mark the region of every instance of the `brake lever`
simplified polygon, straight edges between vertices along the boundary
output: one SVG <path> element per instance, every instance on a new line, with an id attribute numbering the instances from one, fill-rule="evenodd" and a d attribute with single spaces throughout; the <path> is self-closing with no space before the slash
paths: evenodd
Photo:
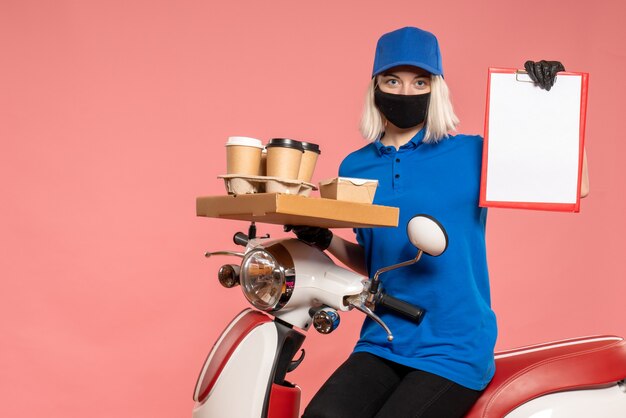
<path id="1" fill-rule="evenodd" d="M 226 255 L 237 256 L 242 258 L 244 257 L 244 253 L 233 251 L 217 251 L 215 252 L 205 252 L 205 257 L 208 258 L 215 255 Z"/>
<path id="2" fill-rule="evenodd" d="M 391 342 L 394 338 L 392 332 L 379 316 L 374 313 L 369 307 L 362 303 L 356 304 L 350 301 L 350 306 L 364 313 L 365 314 L 377 323 L 384 329 L 387 334 L 387 340 Z"/>

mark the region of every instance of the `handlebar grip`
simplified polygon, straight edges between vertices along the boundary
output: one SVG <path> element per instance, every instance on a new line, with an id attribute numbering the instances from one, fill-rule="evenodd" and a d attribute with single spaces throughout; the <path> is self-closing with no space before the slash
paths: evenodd
<path id="1" fill-rule="evenodd" d="M 233 242 L 238 245 L 243 246 L 247 246 L 249 239 L 248 235 L 245 234 L 241 232 L 237 232 L 233 237 Z"/>
<path id="2" fill-rule="evenodd" d="M 396 298 L 385 293 L 380 296 L 379 305 L 383 306 L 390 309 L 402 314 L 410 319 L 414 322 L 418 324 L 421 322 L 426 311 L 419 307 L 409 303 Z"/>

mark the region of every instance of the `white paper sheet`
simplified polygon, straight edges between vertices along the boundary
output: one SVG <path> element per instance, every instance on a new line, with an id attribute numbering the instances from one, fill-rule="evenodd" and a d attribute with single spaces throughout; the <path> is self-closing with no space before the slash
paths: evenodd
<path id="1" fill-rule="evenodd" d="M 506 202 L 561 203 L 577 203 L 578 174 L 580 157 L 580 125 L 582 84 L 581 75 L 558 75 L 554 86 L 549 92 L 534 85 L 526 74 L 504 73 L 493 72 L 491 76 L 487 138 L 488 146 L 486 189 L 486 201 Z"/>

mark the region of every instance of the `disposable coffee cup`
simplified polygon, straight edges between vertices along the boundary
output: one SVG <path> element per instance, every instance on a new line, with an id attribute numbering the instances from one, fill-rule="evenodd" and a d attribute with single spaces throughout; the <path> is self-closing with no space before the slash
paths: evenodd
<path id="1" fill-rule="evenodd" d="M 306 182 L 310 182 L 312 178 L 318 157 L 320 153 L 320 149 L 318 145 L 313 143 L 307 142 L 302 142 L 304 153 L 303 153 L 298 175 L 297 179 Z"/>
<path id="2" fill-rule="evenodd" d="M 267 149 L 263 148 L 261 156 L 260 169 L 260 176 L 267 176 Z"/>
<path id="3" fill-rule="evenodd" d="M 296 180 L 298 177 L 301 162 L 304 150 L 301 142 L 295 140 L 284 138 L 272 138 L 266 146 L 267 152 L 267 176 L 271 177 L 275 177 L 283 179 Z"/>
<path id="4" fill-rule="evenodd" d="M 226 144 L 227 158 L 227 174 L 237 174 L 247 176 L 257 176 L 260 174 L 261 162 L 261 155 L 263 147 L 262 142 L 258 139 L 246 137 L 235 136 L 229 137 Z"/>

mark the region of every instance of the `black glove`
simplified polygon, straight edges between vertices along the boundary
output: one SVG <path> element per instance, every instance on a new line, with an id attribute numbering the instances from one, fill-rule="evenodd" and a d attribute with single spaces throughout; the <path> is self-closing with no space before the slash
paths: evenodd
<path id="1" fill-rule="evenodd" d="M 558 61 L 548 61 L 542 60 L 538 62 L 530 61 L 531 60 L 525 62 L 524 67 L 531 79 L 543 89 L 549 91 L 552 87 L 554 85 L 556 73 L 560 71 L 566 71 L 562 63 Z"/>
<path id="2" fill-rule="evenodd" d="M 293 231 L 297 238 L 310 245 L 312 245 L 323 251 L 328 248 L 333 238 L 333 234 L 329 229 L 325 228 L 309 226 L 301 226 L 285 225 L 284 228 L 285 232 Z"/>
<path id="3" fill-rule="evenodd" d="M 560 71 L 565 71 L 565 68 L 560 61 L 550 61 L 542 60 L 538 62 L 528 61 L 524 62 L 524 67 L 533 81 L 539 85 L 542 89 L 550 91 L 556 78 L 556 74 Z"/>

